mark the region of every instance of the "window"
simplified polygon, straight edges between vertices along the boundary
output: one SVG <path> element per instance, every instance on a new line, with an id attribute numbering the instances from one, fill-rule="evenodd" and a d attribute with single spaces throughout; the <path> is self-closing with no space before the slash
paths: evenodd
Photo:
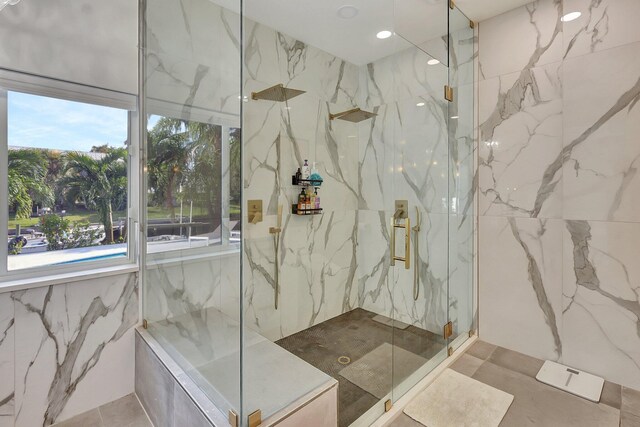
<path id="1" fill-rule="evenodd" d="M 147 232 L 148 253 L 153 253 L 226 244 L 224 215 L 223 190 L 226 184 L 222 173 L 223 143 L 225 127 L 219 125 L 179 119 L 167 116 L 151 115 L 148 120 L 147 131 Z"/>
<path id="2" fill-rule="evenodd" d="M 0 201 L 6 210 L 0 216 L 7 226 L 7 244 L 0 267 L 0 274 L 21 273 L 31 276 L 48 274 L 130 261 L 129 232 L 131 220 L 130 179 L 130 133 L 135 97 L 126 95 L 124 103 L 108 97 L 111 92 L 71 84 L 24 76 L 29 82 L 0 79 L 0 170 L 7 178 L 0 192 Z M 24 77 L 13 72 L 12 77 Z M 123 98 L 122 94 L 115 94 L 115 98 Z"/>

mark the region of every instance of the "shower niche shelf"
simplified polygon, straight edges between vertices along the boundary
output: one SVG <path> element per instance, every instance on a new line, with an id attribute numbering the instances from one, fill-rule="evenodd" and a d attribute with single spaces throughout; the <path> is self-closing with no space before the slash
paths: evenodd
<path id="1" fill-rule="evenodd" d="M 320 187 L 323 181 L 321 180 L 314 180 L 298 178 L 297 179 L 296 175 L 292 175 L 292 185 L 297 186 L 311 187 L 310 186 L 316 187 Z"/>
<path id="2" fill-rule="evenodd" d="M 292 214 L 297 215 L 303 216 L 310 215 L 317 215 L 322 214 L 323 210 L 322 208 L 312 209 L 298 209 L 298 207 L 296 204 L 292 204 Z"/>

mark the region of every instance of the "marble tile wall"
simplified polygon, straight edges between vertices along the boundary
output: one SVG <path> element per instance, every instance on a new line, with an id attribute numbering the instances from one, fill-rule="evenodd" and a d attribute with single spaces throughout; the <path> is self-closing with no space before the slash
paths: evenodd
<path id="1" fill-rule="evenodd" d="M 244 222 L 244 312 L 246 324 L 268 338 L 274 340 L 287 336 L 356 307 L 357 230 L 359 218 L 358 127 L 353 123 L 329 120 L 329 114 L 355 108 L 359 85 L 359 69 L 350 63 L 260 24 L 246 20 L 245 94 L 264 89 L 279 83 L 307 93 L 282 103 L 252 99 L 245 104 L 243 111 L 244 153 L 244 200 L 262 199 L 265 212 L 262 222 L 255 224 Z M 300 188 L 291 185 L 291 177 L 306 159 L 315 164 L 324 181 L 319 191 L 323 214 L 304 217 L 291 214 L 291 204 L 296 203 Z M 276 236 L 269 234 L 268 228 L 278 225 L 278 208 L 282 209 L 282 232 Z M 278 267 L 279 305 L 275 310 L 276 254 Z"/>
<path id="2" fill-rule="evenodd" d="M 560 361 L 633 388 L 640 388 L 640 304 L 637 290 L 640 278 L 636 264 L 640 251 L 640 178 L 636 172 L 640 163 L 640 107 L 640 30 L 635 23 L 640 19 L 640 5 L 637 1 L 541 0 L 480 23 L 480 61 L 479 104 L 480 137 L 478 174 L 480 222 L 480 335 L 487 341 L 535 356 Z M 580 19 L 564 23 L 559 19 L 564 13 L 581 11 Z"/>
<path id="3" fill-rule="evenodd" d="M 243 302 L 246 324 L 271 340 L 279 339 L 360 306 L 438 332 L 447 318 L 447 276 L 468 284 L 471 256 L 463 251 L 450 257 L 462 265 L 447 265 L 447 236 L 449 185 L 455 185 L 459 209 L 451 219 L 462 231 L 457 241 L 468 250 L 470 223 L 470 183 L 473 176 L 472 127 L 455 126 L 452 135 L 447 134 L 449 105 L 442 97 L 443 86 L 450 80 L 446 66 L 426 64 L 433 57 L 407 43 L 398 53 L 361 68 L 254 21 L 245 20 L 243 102 L 243 207 L 249 199 L 263 200 L 263 221 L 253 224 L 244 216 Z M 238 15 L 204 0 L 189 0 L 149 9 L 147 97 L 182 105 L 185 117 L 193 107 L 216 111 L 221 118 L 237 114 L 239 103 L 233 69 L 238 53 Z M 161 320 L 209 307 L 219 307 L 223 312 L 238 315 L 239 300 L 233 268 L 212 260 L 199 271 L 198 264 L 151 270 L 150 277 L 155 287 L 147 301 Z M 420 297 L 413 301 L 413 270 L 389 269 L 389 223 L 395 199 L 408 199 L 415 222 L 414 207 L 419 207 L 423 221 L 420 233 Z M 320 193 L 324 214 L 305 218 L 290 214 L 300 189 L 291 185 L 291 176 L 305 159 L 315 163 L 324 180 Z M 280 83 L 307 93 L 282 103 L 250 99 L 250 94 Z M 456 85 L 473 88 L 473 50 L 458 49 Z M 358 124 L 329 119 L 329 114 L 359 106 L 378 115 Z M 458 47 L 473 45 L 472 39 L 461 33 L 451 41 Z M 281 234 L 269 235 L 269 227 L 277 226 L 279 206 L 282 210 Z M 459 97 L 459 110 L 465 110 L 472 98 Z M 206 43 L 217 45 L 215 55 L 201 49 Z M 166 20 L 180 15 L 180 25 L 168 26 Z M 276 306 L 276 262 L 278 269 L 278 310 Z M 179 293 L 182 300 L 168 301 Z"/>
<path id="4" fill-rule="evenodd" d="M 64 420 L 133 392 L 133 327 L 138 323 L 138 287 L 136 275 L 120 275 L 78 282 L 4 293 L 0 294 L 0 427 L 45 426 Z"/>

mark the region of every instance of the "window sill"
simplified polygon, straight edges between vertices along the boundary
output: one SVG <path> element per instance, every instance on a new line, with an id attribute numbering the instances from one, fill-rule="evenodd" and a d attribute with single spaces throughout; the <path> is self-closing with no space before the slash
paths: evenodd
<path id="1" fill-rule="evenodd" d="M 92 269 L 90 270 L 71 272 L 45 276 L 19 279 L 10 279 L 6 281 L 0 282 L 0 293 L 50 286 L 51 285 L 57 285 L 89 280 L 117 275 L 134 273 L 139 271 L 137 264 L 124 264 L 120 265 Z"/>

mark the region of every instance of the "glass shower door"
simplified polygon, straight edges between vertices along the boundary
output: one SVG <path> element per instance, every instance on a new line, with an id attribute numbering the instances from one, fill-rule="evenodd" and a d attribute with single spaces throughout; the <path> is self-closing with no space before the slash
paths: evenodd
<path id="1" fill-rule="evenodd" d="M 457 148 L 450 137 L 451 127 L 454 123 L 454 98 L 450 98 L 447 89 L 451 84 L 452 44 L 449 35 L 451 9 L 448 1 L 422 1 L 409 3 L 395 2 L 396 33 L 412 45 L 403 54 L 407 57 L 397 63 L 411 64 L 395 74 L 397 97 L 397 120 L 395 126 L 393 145 L 393 198 L 404 205 L 404 212 L 394 211 L 395 216 L 407 216 L 389 221 L 390 233 L 395 233 L 395 248 L 390 255 L 407 261 L 396 261 L 389 278 L 393 296 L 394 339 L 393 356 L 393 401 L 397 400 L 434 368 L 448 357 L 452 314 L 457 308 L 451 304 L 450 285 L 452 256 L 457 256 L 452 246 L 458 247 L 458 230 L 454 229 L 452 201 L 460 202 L 454 195 L 454 179 L 459 172 Z"/>
<path id="2" fill-rule="evenodd" d="M 473 297 L 474 265 L 474 196 L 473 189 L 474 167 L 474 63 L 476 42 L 474 29 L 470 20 L 455 6 L 449 10 L 449 84 L 453 91 L 452 102 L 449 103 L 449 147 L 450 152 L 449 165 L 449 223 L 449 305 L 452 334 L 449 345 L 454 352 L 469 336 L 469 331 L 474 329 Z"/>
<path id="3" fill-rule="evenodd" d="M 393 178 L 394 210 L 389 218 L 391 259 L 396 259 L 389 278 L 392 293 L 394 328 L 393 351 L 393 400 L 396 400 L 447 357 L 447 341 L 443 337 L 443 329 L 449 318 L 448 289 L 448 245 L 449 209 L 448 202 L 449 150 L 447 133 L 449 104 L 443 97 L 444 88 L 447 83 L 447 67 L 418 47 L 413 46 L 403 52 L 404 60 L 423 72 L 419 74 L 397 73 L 396 87 L 411 87 L 410 91 L 400 92 L 394 109 L 397 119 L 395 126 L 393 148 L 394 169 Z"/>

